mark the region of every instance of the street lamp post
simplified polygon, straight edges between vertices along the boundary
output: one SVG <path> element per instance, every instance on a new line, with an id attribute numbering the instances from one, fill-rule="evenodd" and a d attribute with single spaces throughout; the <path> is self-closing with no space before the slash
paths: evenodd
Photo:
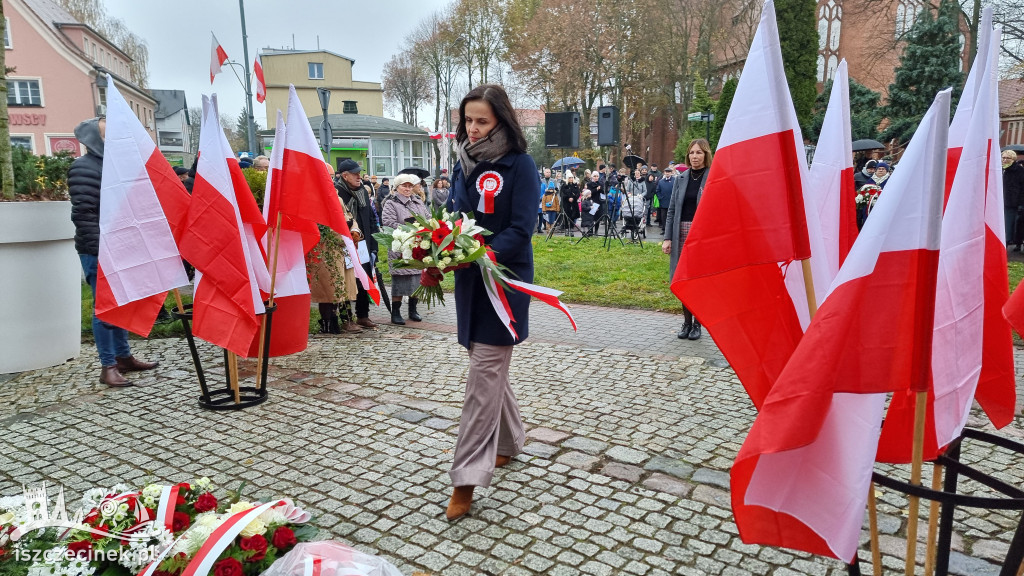
<path id="1" fill-rule="evenodd" d="M 258 149 L 255 136 L 253 107 L 252 100 L 251 77 L 248 71 L 248 60 L 247 37 L 244 10 L 244 0 L 239 0 L 239 4 L 241 21 L 241 27 L 243 38 L 243 55 L 244 59 L 243 68 L 245 70 L 244 79 L 248 120 L 247 125 L 247 139 L 249 148 L 251 153 L 256 154 Z"/>

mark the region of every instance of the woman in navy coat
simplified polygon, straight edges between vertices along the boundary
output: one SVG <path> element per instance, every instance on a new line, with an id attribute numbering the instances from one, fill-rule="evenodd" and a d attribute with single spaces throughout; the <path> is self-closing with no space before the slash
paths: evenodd
<path id="1" fill-rule="evenodd" d="M 469 350 L 469 371 L 453 466 L 449 474 L 455 487 L 446 514 L 451 521 L 468 513 L 475 486 L 489 486 L 495 467 L 507 465 L 512 457 L 522 451 L 525 434 L 518 407 L 508 376 L 513 347 L 527 338 L 530 296 L 506 289 L 505 294 L 511 312 L 514 337 L 498 317 L 488 297 L 480 269 L 475 265 L 455 272 L 455 297 L 459 343 Z M 479 224 L 493 233 L 484 242 L 492 249 L 499 264 L 508 268 L 513 278 L 532 283 L 534 270 L 531 239 L 536 220 L 537 199 L 541 193 L 534 159 L 525 153 L 527 144 L 505 90 L 498 85 L 480 85 L 469 92 L 460 104 L 460 118 L 456 134 L 458 161 L 452 173 L 452 191 L 446 204 L 450 211 L 473 213 Z"/>

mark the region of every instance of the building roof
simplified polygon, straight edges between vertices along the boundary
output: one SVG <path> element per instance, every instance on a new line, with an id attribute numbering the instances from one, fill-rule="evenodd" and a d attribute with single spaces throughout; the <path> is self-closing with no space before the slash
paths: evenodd
<path id="1" fill-rule="evenodd" d="M 312 54 L 325 53 L 355 63 L 354 59 L 337 53 L 332 51 L 322 49 L 312 50 L 302 50 L 278 49 L 268 47 L 260 49 L 260 56 L 262 57 L 280 55 L 303 54 Z"/>
<path id="2" fill-rule="evenodd" d="M 354 134 L 359 135 L 392 133 L 396 134 L 427 135 L 427 132 L 417 127 L 399 121 L 381 117 L 359 114 L 329 114 L 327 117 L 335 137 L 346 134 Z M 318 129 L 323 118 L 322 114 L 308 118 L 315 133 Z"/>
<path id="3" fill-rule="evenodd" d="M 155 117 L 159 119 L 164 119 L 182 110 L 187 108 L 185 92 L 181 90 L 172 90 L 154 89 L 149 91 L 157 103 L 157 106 L 154 112 Z"/>
<path id="4" fill-rule="evenodd" d="M 998 86 L 1000 108 L 999 113 L 1001 117 L 1024 115 L 1024 79 L 1000 80 Z"/>
<path id="5" fill-rule="evenodd" d="M 59 32 L 58 23 L 77 24 L 81 24 L 66 10 L 53 0 L 23 0 L 26 5 L 48 26 L 55 32 Z"/>

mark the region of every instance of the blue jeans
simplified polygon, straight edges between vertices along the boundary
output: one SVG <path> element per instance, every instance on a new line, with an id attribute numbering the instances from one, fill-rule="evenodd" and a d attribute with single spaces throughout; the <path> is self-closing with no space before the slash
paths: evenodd
<path id="1" fill-rule="evenodd" d="M 131 355 L 128 339 L 128 332 L 124 329 L 103 322 L 96 317 L 95 312 L 96 286 L 97 277 L 98 257 L 91 255 L 79 254 L 81 263 L 86 276 L 86 280 L 92 290 L 94 302 L 94 307 L 92 319 L 92 329 L 101 363 L 104 367 L 114 366 L 118 357 L 127 357 Z"/>

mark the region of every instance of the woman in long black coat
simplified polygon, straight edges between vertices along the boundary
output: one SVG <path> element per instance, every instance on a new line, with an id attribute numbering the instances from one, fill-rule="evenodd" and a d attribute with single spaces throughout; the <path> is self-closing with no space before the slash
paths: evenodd
<path id="1" fill-rule="evenodd" d="M 571 229 L 579 217 L 579 203 L 580 189 L 573 174 L 569 174 L 562 186 L 560 191 L 561 199 L 561 207 L 563 211 L 569 219 L 568 226 Z"/>
<path id="2" fill-rule="evenodd" d="M 469 350 L 469 371 L 453 466 L 449 474 L 455 487 L 446 514 L 451 521 L 468 513 L 475 486 L 489 486 L 495 467 L 505 465 L 522 450 L 525 434 L 516 399 L 509 381 L 509 369 L 513 347 L 527 338 L 530 297 L 523 293 L 505 290 L 504 294 L 510 309 L 514 334 L 504 325 L 492 306 L 479 267 L 471 266 L 455 272 L 455 297 L 459 343 Z M 540 191 L 535 162 L 525 153 L 527 144 L 505 91 L 498 85 L 481 85 L 470 91 L 460 103 L 460 118 L 456 134 L 458 161 L 452 173 L 452 191 L 446 204 L 449 210 L 474 214 L 478 224 L 492 232 L 486 239 L 498 262 L 508 268 L 514 277 L 526 282 L 533 282 L 533 253 L 531 241 Z"/>

